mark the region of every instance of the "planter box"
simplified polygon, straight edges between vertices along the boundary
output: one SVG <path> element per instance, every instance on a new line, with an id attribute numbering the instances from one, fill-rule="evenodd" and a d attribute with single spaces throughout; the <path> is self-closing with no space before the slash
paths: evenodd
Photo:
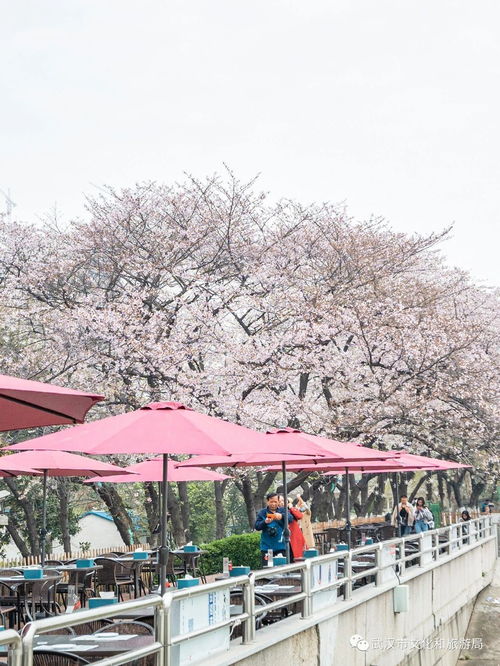
<path id="1" fill-rule="evenodd" d="M 94 598 L 90 598 L 88 605 L 89 609 L 96 608 L 104 606 L 116 604 L 118 600 L 116 597 L 110 599 L 108 598 L 101 598 L 98 597 Z"/>
<path id="2" fill-rule="evenodd" d="M 25 569 L 23 572 L 24 578 L 32 580 L 33 579 L 41 579 L 43 576 L 43 570 L 41 569 Z"/>
<path id="3" fill-rule="evenodd" d="M 177 588 L 180 589 L 184 588 L 197 586 L 199 583 L 199 578 L 193 578 L 191 579 L 178 579 L 177 582 Z"/>

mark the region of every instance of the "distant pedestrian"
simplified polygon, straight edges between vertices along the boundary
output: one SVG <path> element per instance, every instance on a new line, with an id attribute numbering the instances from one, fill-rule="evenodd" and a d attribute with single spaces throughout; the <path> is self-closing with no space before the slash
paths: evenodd
<path id="1" fill-rule="evenodd" d="M 415 509 L 414 514 L 414 525 L 416 533 L 424 532 L 429 530 L 430 526 L 433 522 L 433 515 L 426 505 L 423 497 L 419 497 L 417 500 Z"/>
<path id="2" fill-rule="evenodd" d="M 399 503 L 393 510 L 391 522 L 393 526 L 399 526 L 400 537 L 411 533 L 411 531 L 414 521 L 414 511 L 412 506 L 408 501 L 407 495 L 402 495 Z"/>

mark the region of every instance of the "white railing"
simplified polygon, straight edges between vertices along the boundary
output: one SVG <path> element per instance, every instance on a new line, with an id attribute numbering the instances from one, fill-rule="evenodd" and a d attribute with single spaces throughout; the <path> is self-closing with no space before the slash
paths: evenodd
<path id="1" fill-rule="evenodd" d="M 9 666 L 33 666 L 33 640 L 35 635 L 100 619 L 111 619 L 127 611 L 139 611 L 154 606 L 154 640 L 145 647 L 93 662 L 97 666 L 120 666 L 149 655 L 155 655 L 156 666 L 170 666 L 174 663 L 173 653 L 179 646 L 221 630 L 242 624 L 242 644 L 254 642 L 257 618 L 263 614 L 294 604 L 300 604 L 302 618 L 312 618 L 315 613 L 315 605 L 322 594 L 337 591 L 335 601 L 351 601 L 364 586 L 357 588 L 358 581 L 372 579 L 370 584 L 375 588 L 391 584 L 429 565 L 447 561 L 465 551 L 496 538 L 496 532 L 490 515 L 463 523 L 443 527 L 431 531 L 367 545 L 348 551 L 337 551 L 296 563 L 256 571 L 246 575 L 166 593 L 163 598 L 156 595 L 90 610 L 85 610 L 35 621 L 25 627 L 22 638 L 12 629 L 0 633 L 0 645 L 9 645 Z M 174 622 L 174 605 L 178 602 L 216 593 L 229 594 L 230 588 L 238 588 L 242 596 L 242 610 L 237 616 L 230 616 L 228 598 L 223 614 L 207 626 L 189 631 L 179 631 Z M 301 591 L 264 605 L 255 605 L 255 583 L 265 577 L 296 574 Z M 355 572 L 362 557 L 373 557 L 373 566 L 367 566 L 361 571 Z M 320 566 L 322 571 L 334 571 L 335 575 L 328 574 L 324 580 L 317 574 Z M 343 571 L 339 578 L 340 562 L 343 562 Z"/>

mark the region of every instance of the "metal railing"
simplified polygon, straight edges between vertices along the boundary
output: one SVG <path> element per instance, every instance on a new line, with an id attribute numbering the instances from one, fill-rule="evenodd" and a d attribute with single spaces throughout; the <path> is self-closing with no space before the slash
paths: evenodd
<path id="1" fill-rule="evenodd" d="M 170 666 L 179 659 L 177 649 L 196 639 L 227 628 L 227 648 L 231 629 L 242 624 L 242 644 L 249 644 L 255 640 L 256 620 L 266 614 L 293 605 L 299 605 L 301 618 L 313 618 L 316 611 L 316 604 L 323 593 L 331 592 L 335 602 L 352 601 L 357 593 L 370 587 L 374 589 L 394 584 L 407 576 L 416 575 L 424 567 L 451 559 L 463 552 L 497 537 L 491 515 L 463 523 L 447 526 L 430 531 L 358 547 L 350 551 L 342 550 L 282 566 L 262 569 L 243 576 L 233 577 L 211 583 L 168 592 L 162 597 L 155 595 L 90 610 L 85 610 L 38 620 L 27 625 L 21 638 L 14 630 L 0 631 L 0 645 L 9 645 L 9 666 L 33 666 L 33 640 L 36 635 L 101 619 L 112 619 L 127 611 L 139 611 L 148 607 L 154 607 L 154 639 L 149 645 L 118 655 L 93 662 L 96 666 L 118 666 L 154 654 L 157 666 Z M 225 597 L 219 615 L 204 625 L 184 630 L 178 621 L 179 609 L 183 602 L 205 595 L 211 596 L 218 593 Z M 261 605 L 256 605 L 256 582 L 269 577 L 289 576 L 295 574 L 300 591 Z M 241 613 L 230 616 L 230 588 L 239 588 L 242 601 Z M 357 571 L 363 558 L 366 562 L 361 571 Z"/>
<path id="2" fill-rule="evenodd" d="M 0 646 L 2 647 L 7 646 L 8 650 L 5 656 L 8 656 L 8 660 L 9 666 L 22 666 L 22 641 L 19 633 L 12 629 L 8 629 L 0 632 Z M 0 652 L 0 658 L 3 656 Z"/>
<path id="3" fill-rule="evenodd" d="M 111 619 L 127 611 L 139 611 L 144 608 L 153 606 L 155 610 L 155 631 L 154 640 L 147 646 L 131 650 L 122 654 L 92 662 L 96 666 L 119 666 L 149 655 L 156 655 L 156 666 L 164 666 L 165 610 L 165 600 L 158 596 L 153 595 L 139 599 L 110 605 L 94 609 L 78 611 L 74 613 L 64 614 L 38 620 L 30 623 L 26 626 L 22 636 L 22 662 L 22 666 L 33 666 L 33 644 L 35 636 L 44 633 L 63 628 L 72 627 L 89 622 L 102 619 Z M 16 662 L 9 662 L 9 666 L 13 664 L 17 666 Z"/>

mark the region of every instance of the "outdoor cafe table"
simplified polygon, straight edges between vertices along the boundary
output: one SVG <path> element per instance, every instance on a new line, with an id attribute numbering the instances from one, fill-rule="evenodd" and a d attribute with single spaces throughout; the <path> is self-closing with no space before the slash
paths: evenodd
<path id="1" fill-rule="evenodd" d="M 142 568 L 146 565 L 157 564 L 157 558 L 156 554 L 153 556 L 148 556 L 148 558 L 142 559 L 137 559 L 130 556 L 120 557 L 116 558 L 117 562 L 126 564 L 132 571 L 134 579 L 134 597 L 137 599 L 140 587 Z"/>
<path id="2" fill-rule="evenodd" d="M 154 637 L 150 635 L 137 635 L 131 634 L 115 635 L 105 639 L 106 633 L 79 636 L 41 634 L 34 639 L 34 651 L 42 650 L 59 651 L 63 653 L 71 653 L 82 657 L 90 661 L 95 659 L 109 657 L 147 646 L 154 642 Z"/>
<path id="3" fill-rule="evenodd" d="M 32 579 L 28 579 L 23 576 L 25 575 L 18 574 L 20 575 L 8 576 L 0 576 L 0 583 L 8 588 L 17 596 L 12 598 L 16 601 L 18 615 L 20 618 L 21 608 L 22 593 L 23 585 L 25 590 L 36 583 L 40 583 L 46 581 L 56 581 L 61 577 L 57 574 L 43 574 L 42 578 Z"/>
<path id="4" fill-rule="evenodd" d="M 182 549 L 177 549 L 170 552 L 177 557 L 182 560 L 183 567 L 184 571 L 184 575 L 189 572 L 195 577 L 197 577 L 197 569 L 201 573 L 199 568 L 197 566 L 197 561 L 199 557 L 204 555 L 209 552 L 205 550 L 189 551 L 187 552 Z M 200 578 L 204 579 L 203 574 Z"/>

